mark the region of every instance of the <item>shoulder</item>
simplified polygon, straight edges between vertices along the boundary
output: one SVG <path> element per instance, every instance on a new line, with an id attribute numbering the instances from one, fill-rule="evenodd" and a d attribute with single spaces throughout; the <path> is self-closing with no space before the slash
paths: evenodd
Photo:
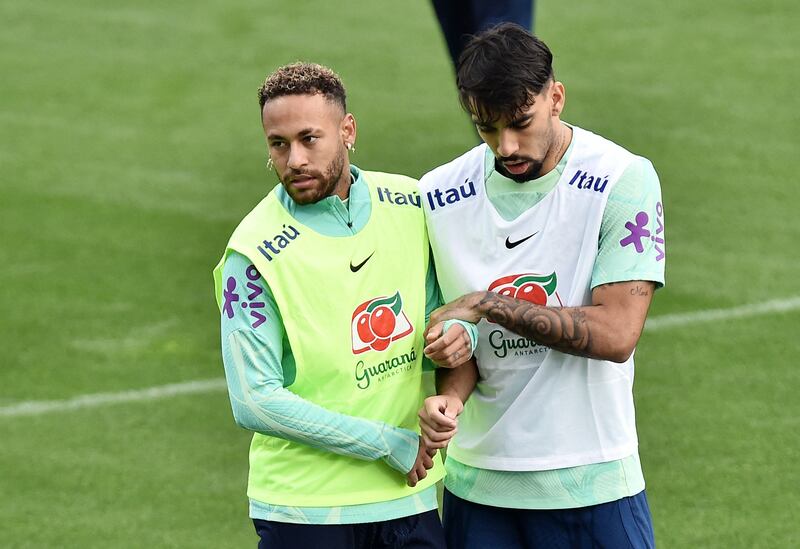
<path id="1" fill-rule="evenodd" d="M 252 269 L 253 273 L 247 273 L 247 279 L 257 274 L 259 276 L 255 276 L 255 280 L 259 280 L 261 278 L 251 261 L 244 255 L 232 249 L 224 258 L 223 273 L 226 276 L 233 276 L 244 280 L 246 271 Z"/>
<path id="2" fill-rule="evenodd" d="M 435 187 L 440 187 L 448 181 L 459 181 L 453 177 L 468 169 L 473 168 L 477 165 L 482 167 L 485 154 L 486 145 L 482 143 L 447 163 L 437 167 L 423 175 L 420 179 L 419 184 L 421 192 L 426 192 Z"/>
<path id="3" fill-rule="evenodd" d="M 581 128 L 573 126 L 576 140 L 575 158 L 571 160 L 572 168 L 576 168 L 579 175 L 581 170 L 588 174 L 601 175 L 610 181 L 611 191 L 609 195 L 610 201 L 635 194 L 639 196 L 644 188 L 658 187 L 658 179 L 652 164 L 649 160 L 630 151 L 626 148 L 611 140 Z"/>
<path id="4" fill-rule="evenodd" d="M 645 199 L 655 194 L 660 196 L 660 183 L 658 175 L 651 161 L 641 156 L 635 156 L 623 172 L 609 197 L 609 201 L 639 204 Z"/>
<path id="5" fill-rule="evenodd" d="M 576 148 L 577 156 L 587 159 L 598 159 L 604 157 L 610 161 L 618 163 L 630 164 L 636 157 L 636 155 L 623 146 L 607 138 L 577 126 L 572 126 L 577 147 Z"/>
<path id="6" fill-rule="evenodd" d="M 361 174 L 367 184 L 373 186 L 389 185 L 393 187 L 416 190 L 418 186 L 418 180 L 405 175 L 385 172 L 362 170 Z"/>

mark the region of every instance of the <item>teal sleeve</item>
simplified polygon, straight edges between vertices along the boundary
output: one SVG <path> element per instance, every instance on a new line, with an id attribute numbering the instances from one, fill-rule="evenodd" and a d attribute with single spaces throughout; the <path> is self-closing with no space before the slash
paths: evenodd
<path id="1" fill-rule="evenodd" d="M 625 171 L 610 193 L 601 224 L 598 254 L 592 277 L 592 288 L 607 283 L 638 280 L 653 281 L 657 287 L 663 287 L 665 280 L 665 236 L 664 211 L 659 180 L 654 168 L 648 160 L 638 157 Z"/>
<path id="2" fill-rule="evenodd" d="M 426 279 L 426 299 L 425 322 L 427 327 L 432 311 L 445 304 L 438 285 L 433 257 L 431 252 Z M 477 347 L 478 332 L 477 326 L 471 323 L 456 319 L 445 321 L 443 326 L 445 333 L 453 324 L 460 324 L 466 331 L 470 339 L 471 345 L 471 354 L 474 354 Z M 424 357 L 423 362 L 423 369 L 427 371 L 435 369 L 436 365 L 428 359 Z"/>
<path id="3" fill-rule="evenodd" d="M 286 339 L 280 313 L 268 286 L 248 259 L 233 252 L 227 259 L 223 271 L 223 286 L 226 290 L 221 318 L 222 355 L 232 408 L 236 423 L 245 429 L 305 444 L 331 452 L 363 460 L 382 460 L 399 472 L 406 473 L 413 467 L 418 451 L 419 437 L 415 432 L 380 422 L 333 412 L 300 397 L 289 390 L 294 377 L 294 359 Z"/>

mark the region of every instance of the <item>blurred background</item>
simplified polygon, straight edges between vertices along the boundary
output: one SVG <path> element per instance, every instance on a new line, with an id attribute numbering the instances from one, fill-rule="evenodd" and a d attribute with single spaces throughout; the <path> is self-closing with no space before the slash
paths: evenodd
<path id="1" fill-rule="evenodd" d="M 237 222 L 276 182 L 268 171 L 255 90 L 269 71 L 286 62 L 306 59 L 331 66 L 343 77 L 359 127 L 356 165 L 416 176 L 474 146 L 477 137 L 457 103 L 453 70 L 431 6 L 425 1 L 278 2 L 274 0 L 73 2 L 0 0 L 0 243 L 5 258 L 0 269 L 0 547 L 252 547 L 257 542 L 247 515 L 245 488 L 249 434 L 234 425 L 223 381 L 211 272 Z M 564 119 L 607 137 L 652 160 L 661 178 L 667 227 L 667 288 L 658 292 L 637 355 L 636 396 L 641 453 L 659 547 L 773 548 L 799 546 L 800 373 L 800 255 L 798 125 L 798 5 L 788 0 L 733 1 L 541 2 L 536 6 L 536 31 L 554 51 L 556 76 L 568 90 Z"/>

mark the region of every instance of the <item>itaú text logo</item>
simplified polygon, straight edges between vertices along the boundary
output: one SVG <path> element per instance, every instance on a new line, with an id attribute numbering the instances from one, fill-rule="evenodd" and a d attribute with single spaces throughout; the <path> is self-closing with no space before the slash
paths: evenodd
<path id="1" fill-rule="evenodd" d="M 360 354 L 369 350 L 380 351 L 385 351 L 391 343 L 407 336 L 413 332 L 413 327 L 403 309 L 402 298 L 398 290 L 394 295 L 374 298 L 364 302 L 356 308 L 352 316 L 351 327 L 352 350 L 354 354 Z"/>

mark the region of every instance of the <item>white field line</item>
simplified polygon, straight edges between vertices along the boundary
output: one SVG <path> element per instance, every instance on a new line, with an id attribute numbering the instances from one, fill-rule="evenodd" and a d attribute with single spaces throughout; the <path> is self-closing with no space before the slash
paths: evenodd
<path id="1" fill-rule="evenodd" d="M 221 391 L 226 388 L 225 380 L 221 378 L 216 379 L 196 380 L 153 387 L 145 389 L 108 393 L 99 393 L 82 395 L 64 400 L 38 401 L 26 401 L 0 407 L 0 418 L 41 415 L 53 412 L 59 412 L 121 403 L 154 400 L 189 394 L 197 394 Z M 645 331 L 652 332 L 674 327 L 707 322 L 739 319 L 768 314 L 792 311 L 800 309 L 800 296 L 768 301 L 758 304 L 750 304 L 732 308 L 703 310 L 694 312 L 663 315 L 649 319 L 646 324 Z"/>
<path id="2" fill-rule="evenodd" d="M 724 321 L 757 316 L 773 313 L 787 312 L 800 309 L 800 296 L 776 299 L 756 304 L 751 304 L 725 309 L 713 309 L 703 310 L 687 313 L 680 313 L 663 315 L 651 318 L 646 321 L 645 331 L 650 332 L 678 326 L 716 321 Z"/>
<path id="3" fill-rule="evenodd" d="M 180 395 L 204 393 L 224 390 L 226 386 L 225 380 L 221 378 L 216 379 L 198 380 L 152 387 L 144 389 L 115 392 L 87 394 L 64 400 L 36 401 L 26 401 L 7 406 L 0 407 L 0 418 L 5 417 L 32 416 L 45 414 L 53 412 L 59 412 L 128 402 L 145 401 L 172 397 Z"/>

